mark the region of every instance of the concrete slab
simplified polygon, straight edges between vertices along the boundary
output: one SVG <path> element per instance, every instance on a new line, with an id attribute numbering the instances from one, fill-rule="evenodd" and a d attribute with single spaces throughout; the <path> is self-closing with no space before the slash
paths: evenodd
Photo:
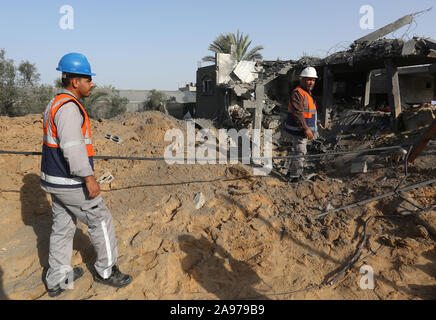
<path id="1" fill-rule="evenodd" d="M 233 71 L 233 72 L 242 82 L 249 83 L 256 79 L 258 75 L 255 71 L 255 62 L 253 61 L 240 61 L 236 66 Z"/>
<path id="2" fill-rule="evenodd" d="M 230 75 L 236 66 L 237 65 L 237 61 L 230 55 L 232 54 L 217 53 L 216 61 L 217 69 L 217 76 L 216 83 L 219 84 L 225 84 L 229 82 L 231 78 L 230 79 Z"/>
<path id="3" fill-rule="evenodd" d="M 412 39 L 411 39 L 406 42 L 405 42 L 403 46 L 401 55 L 404 56 L 411 55 L 416 53 L 416 47 L 415 49 L 416 40 Z"/>

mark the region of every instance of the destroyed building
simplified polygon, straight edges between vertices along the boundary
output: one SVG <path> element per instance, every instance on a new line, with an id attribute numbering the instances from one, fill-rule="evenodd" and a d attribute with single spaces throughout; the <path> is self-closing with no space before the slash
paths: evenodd
<path id="1" fill-rule="evenodd" d="M 304 57 L 297 61 L 236 61 L 231 54 L 216 53 L 216 64 L 197 69 L 197 117 L 213 119 L 224 125 L 278 129 L 285 120 L 289 94 L 298 84 L 299 74 L 304 67 L 311 66 L 316 68 L 319 78 L 313 92 L 320 108 L 318 112 L 322 126 L 327 126 L 333 110 L 340 113 L 341 109 L 335 110 L 337 105 L 346 106 L 350 109 L 368 109 L 372 111 L 385 111 L 392 128 L 398 128 L 401 111 L 408 106 L 430 104 L 436 100 L 436 41 L 431 39 L 415 37 L 409 40 L 380 38 L 413 21 L 415 14 L 410 14 L 353 42 L 348 50 L 334 53 L 324 58 Z"/>

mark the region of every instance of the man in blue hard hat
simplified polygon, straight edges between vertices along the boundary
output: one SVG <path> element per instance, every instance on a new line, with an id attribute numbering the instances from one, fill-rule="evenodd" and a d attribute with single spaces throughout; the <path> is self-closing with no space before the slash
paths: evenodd
<path id="1" fill-rule="evenodd" d="M 90 121 L 87 112 L 79 100 L 90 95 L 93 87 L 92 76 L 90 65 L 86 57 L 79 53 L 69 53 L 62 57 L 56 70 L 61 71 L 63 88 L 49 103 L 44 111 L 43 134 L 43 142 L 41 166 L 41 188 L 51 194 L 53 223 L 50 237 L 49 260 L 49 267 L 45 278 L 49 296 L 54 297 L 62 293 L 75 280 L 83 275 L 83 269 L 79 267 L 70 268 L 77 218 L 87 225 L 89 234 L 97 256 L 95 264 L 94 280 L 114 287 L 124 287 L 132 281 L 132 276 L 120 272 L 116 264 L 118 255 L 117 244 L 112 216 L 100 194 L 100 187 L 94 176 L 92 136 Z"/>

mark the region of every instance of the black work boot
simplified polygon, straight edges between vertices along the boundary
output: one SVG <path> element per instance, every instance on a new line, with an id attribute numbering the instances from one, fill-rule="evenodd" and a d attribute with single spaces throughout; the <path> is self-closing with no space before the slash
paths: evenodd
<path id="1" fill-rule="evenodd" d="M 62 288 L 60 283 L 55 287 L 51 289 L 47 289 L 48 295 L 51 297 L 55 297 L 61 294 L 67 287 L 69 283 L 69 278 L 71 278 L 67 276 L 67 278 L 63 281 Z M 72 271 L 73 273 L 73 282 L 75 281 L 83 275 L 84 273 L 83 269 L 80 267 L 74 267 Z"/>
<path id="2" fill-rule="evenodd" d="M 112 272 L 110 277 L 106 279 L 102 278 L 97 272 L 94 276 L 94 280 L 101 283 L 119 288 L 127 285 L 133 280 L 132 276 L 125 274 L 121 273 L 121 272 L 115 264 L 112 268 Z"/>
<path id="3" fill-rule="evenodd" d="M 303 179 L 300 175 L 300 177 L 291 177 L 288 181 L 291 183 L 298 183 L 303 181 Z"/>
<path id="4" fill-rule="evenodd" d="M 289 172 L 285 175 L 285 179 L 287 182 L 294 183 L 298 183 L 304 181 L 303 176 L 300 175 L 299 177 L 292 177 Z"/>

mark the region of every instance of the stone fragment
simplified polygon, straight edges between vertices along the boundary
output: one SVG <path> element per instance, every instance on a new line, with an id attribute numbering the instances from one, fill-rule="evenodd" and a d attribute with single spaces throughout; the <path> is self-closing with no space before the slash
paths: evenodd
<path id="1" fill-rule="evenodd" d="M 194 197 L 195 210 L 196 209 L 200 209 L 205 204 L 205 200 L 204 196 L 202 192 L 198 192 Z"/>

